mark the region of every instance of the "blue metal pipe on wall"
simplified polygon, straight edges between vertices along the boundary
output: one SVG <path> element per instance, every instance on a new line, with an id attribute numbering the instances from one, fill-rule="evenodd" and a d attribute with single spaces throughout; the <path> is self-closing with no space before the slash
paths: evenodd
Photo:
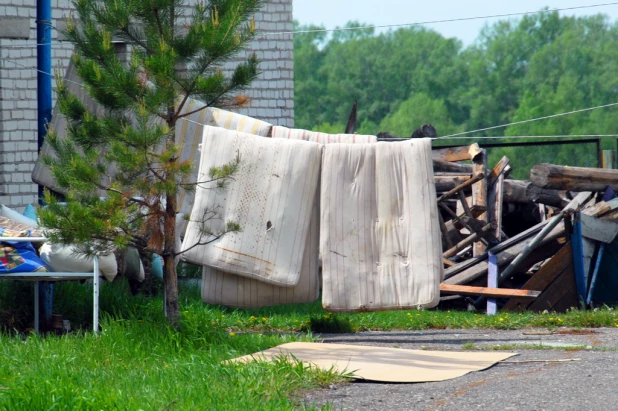
<path id="1" fill-rule="evenodd" d="M 52 13 L 51 0 L 37 0 L 37 75 L 37 100 L 38 122 L 38 151 L 40 152 L 46 133 L 46 126 L 50 122 L 52 115 L 52 51 L 51 47 L 52 23 Z M 41 303 L 42 313 L 42 324 L 45 329 L 50 329 L 52 317 L 53 284 L 46 282 L 39 282 L 39 295 L 42 299 Z M 39 185 L 39 202 L 42 202 L 42 187 Z"/>
<path id="2" fill-rule="evenodd" d="M 51 120 L 52 112 L 52 65 L 51 46 L 52 24 L 51 0 L 37 0 L 37 67 L 38 71 L 37 78 L 38 123 L 38 148 L 41 149 L 46 132 L 46 125 Z"/>

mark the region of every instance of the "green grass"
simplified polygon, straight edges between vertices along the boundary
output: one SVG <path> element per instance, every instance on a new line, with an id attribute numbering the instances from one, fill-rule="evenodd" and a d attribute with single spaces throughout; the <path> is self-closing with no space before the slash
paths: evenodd
<path id="1" fill-rule="evenodd" d="M 167 327 L 162 311 L 161 296 L 130 296 L 126 283 L 121 281 L 110 284 L 104 283 L 101 291 L 102 331 L 98 337 L 88 331 L 91 325 L 91 295 L 89 284 L 68 283 L 55 285 L 55 310 L 79 330 L 63 336 L 40 337 L 23 331 L 32 322 L 32 284 L 0 282 L 0 322 L 6 330 L 0 334 L 0 410 L 75 409 L 154 409 L 177 410 L 210 409 L 292 409 L 300 406 L 296 398 L 302 391 L 344 380 L 344 376 L 331 372 L 322 372 L 284 361 L 273 364 L 226 365 L 226 360 L 292 341 L 315 341 L 314 332 L 353 332 L 371 330 L 405 330 L 483 328 L 516 329 L 527 327 L 542 327 L 553 329 L 563 326 L 573 328 L 618 326 L 616 311 L 609 307 L 592 311 L 573 310 L 564 314 L 503 313 L 489 317 L 478 313 L 430 310 L 345 314 L 326 313 L 318 303 L 275 307 L 256 310 L 238 310 L 202 304 L 196 287 L 181 289 L 182 324 L 180 332 Z"/>
<path id="2" fill-rule="evenodd" d="M 196 291 L 184 291 L 181 332 L 166 327 L 162 312 L 162 299 L 142 296 L 130 297 L 124 284 L 106 284 L 102 289 L 102 331 L 99 336 L 80 331 L 62 336 L 40 336 L 30 333 L 0 333 L 0 410 L 92 410 L 121 410 L 274 409 L 293 409 L 298 406 L 295 393 L 340 381 L 344 378 L 334 372 L 318 371 L 293 362 L 281 361 L 274 364 L 256 363 L 245 365 L 227 365 L 226 360 L 292 341 L 313 341 L 310 333 L 267 333 L 263 332 L 237 333 L 227 324 L 232 316 L 224 310 L 199 303 Z M 82 317 L 90 321 L 89 285 L 63 284 L 56 288 L 56 311 L 62 313 L 75 324 Z M 32 288 L 19 285 L 11 292 L 15 295 L 31 295 Z M 6 296 L 11 288 L 3 284 L 0 296 Z M 11 311 L 6 305 L 7 299 L 2 299 L 4 312 Z"/>

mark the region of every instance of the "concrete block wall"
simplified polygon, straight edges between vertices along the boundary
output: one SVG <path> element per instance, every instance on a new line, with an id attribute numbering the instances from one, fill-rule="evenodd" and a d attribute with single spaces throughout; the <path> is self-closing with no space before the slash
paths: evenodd
<path id="1" fill-rule="evenodd" d="M 37 145 L 37 103 L 36 40 L 36 2 L 29 0 L 4 0 L 0 5 L 0 91 L 0 204 L 20 209 L 31 203 L 36 203 L 38 189 L 31 179 L 31 173 L 38 156 Z M 268 35 L 274 33 L 293 31 L 292 0 L 268 0 L 261 11 L 256 14 L 256 26 L 260 34 L 247 51 L 242 52 L 223 68 L 229 70 L 234 66 L 234 62 L 247 57 L 251 53 L 255 52 L 260 62 L 261 75 L 247 92 L 250 98 L 250 105 L 239 112 L 279 125 L 293 127 L 294 108 L 293 103 L 293 44 L 291 35 Z M 52 29 L 52 66 L 63 75 L 72 53 L 72 45 L 65 41 L 58 41 L 58 31 Z M 70 11 L 70 0 L 52 0 L 52 27 L 56 27 Z"/>

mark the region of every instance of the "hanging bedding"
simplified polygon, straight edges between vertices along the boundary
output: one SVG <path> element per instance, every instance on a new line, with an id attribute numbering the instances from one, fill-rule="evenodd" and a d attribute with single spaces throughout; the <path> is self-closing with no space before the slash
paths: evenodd
<path id="1" fill-rule="evenodd" d="M 184 260 L 198 265 L 211 267 L 229 273 L 284 287 L 292 287 L 298 284 L 306 246 L 313 203 L 316 195 L 321 161 L 322 145 L 309 142 L 278 139 L 267 139 L 243 133 L 208 126 L 204 128 L 202 152 L 210 154 L 201 156 L 198 179 L 207 179 L 210 168 L 221 166 L 240 158 L 239 168 L 223 190 L 198 185 L 193 208 L 182 247 Z M 205 223 L 211 232 L 222 231 L 228 221 L 238 222 L 242 228 L 241 232 L 227 234 L 207 245 L 193 247 L 209 238 L 201 234 L 200 225 L 206 211 L 217 209 L 217 218 L 211 218 Z"/>
<path id="2" fill-rule="evenodd" d="M 323 305 L 326 310 L 343 312 L 406 309 L 436 306 L 439 300 L 439 284 L 443 277 L 442 255 L 431 154 L 431 143 L 429 139 L 416 139 L 403 142 L 352 145 L 348 144 L 332 144 L 325 147 L 321 181 L 321 228 L 320 249 L 322 256 L 323 284 Z"/>

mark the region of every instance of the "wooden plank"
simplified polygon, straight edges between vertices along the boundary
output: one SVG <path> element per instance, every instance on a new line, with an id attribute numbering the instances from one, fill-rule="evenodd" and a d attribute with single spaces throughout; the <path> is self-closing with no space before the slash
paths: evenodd
<path id="1" fill-rule="evenodd" d="M 487 196 L 488 192 L 487 187 L 487 179 L 485 178 L 472 185 L 472 206 L 477 205 L 485 208 L 488 211 L 479 216 L 477 219 L 485 223 L 490 222 L 488 216 L 492 211 L 488 202 Z M 476 156 L 473 162 L 473 170 L 476 175 L 481 174 L 485 176 L 487 175 L 487 160 L 485 150 L 481 150 L 480 154 Z M 482 254 L 486 251 L 486 245 L 481 242 L 476 242 L 473 248 L 473 256 L 478 256 Z"/>
<path id="2" fill-rule="evenodd" d="M 569 293 L 572 288 L 575 288 L 575 277 L 573 267 L 573 265 L 569 265 L 549 287 L 541 293 L 535 301 L 528 306 L 528 310 L 535 311 L 541 311 L 546 310 L 551 311 L 558 302 Z"/>
<path id="3" fill-rule="evenodd" d="M 476 173 L 473 177 L 467 180 L 463 183 L 438 197 L 437 202 L 443 201 L 449 198 L 460 191 L 483 179 L 486 176 L 482 173 Z"/>
<path id="4" fill-rule="evenodd" d="M 443 253 L 443 258 L 447 258 L 453 256 L 473 243 L 477 241 L 482 237 L 488 234 L 492 230 L 494 226 L 490 223 L 483 227 L 480 232 L 474 233 L 464 239 L 456 244 L 451 248 Z"/>
<path id="5" fill-rule="evenodd" d="M 444 148 L 440 149 L 441 148 L 433 149 L 432 152 L 432 156 L 433 160 L 451 162 L 470 160 L 474 160 L 480 153 L 481 155 L 481 150 L 477 143 L 475 143 L 469 146 L 464 146 Z"/>
<path id="6" fill-rule="evenodd" d="M 489 174 L 487 180 L 488 188 L 491 188 L 497 181 L 500 175 L 503 175 L 506 169 L 510 162 L 510 158 L 503 156 L 502 158 L 496 165 Z"/>
<path id="7" fill-rule="evenodd" d="M 551 311 L 554 311 L 558 313 L 563 313 L 572 308 L 578 308 L 579 306 L 577 291 L 576 286 L 574 285 L 568 289 L 563 297 L 552 307 Z"/>
<path id="8" fill-rule="evenodd" d="M 551 258 L 551 260 L 544 264 L 539 271 L 530 278 L 521 288 L 529 290 L 544 290 L 548 288 L 550 284 L 558 278 L 558 276 L 566 270 L 568 266 L 572 265 L 572 256 L 571 243 L 569 242 Z M 522 310 L 527 308 L 530 302 L 525 300 L 512 298 L 501 308 L 504 310 Z"/>
<path id="9" fill-rule="evenodd" d="M 546 222 L 542 222 L 499 244 L 491 249 L 492 253 L 497 254 L 536 234 L 545 226 Z M 445 279 L 460 273 L 476 265 L 487 259 L 487 254 L 485 254 L 465 261 L 450 269 L 445 271 Z"/>
<path id="10" fill-rule="evenodd" d="M 534 239 L 527 238 L 523 241 L 517 238 L 532 231 L 538 227 L 542 227 L 541 231 L 545 230 L 548 223 L 543 222 L 513 238 L 504 242 L 493 249 L 492 252 L 496 254 L 499 266 L 503 265 L 522 258 L 520 255 L 530 252 L 534 247 L 528 247 L 532 243 Z M 485 274 L 487 269 L 486 254 L 476 259 L 471 259 L 469 264 L 465 270 L 461 271 L 456 274 L 451 274 L 457 270 L 457 266 L 451 268 L 445 271 L 445 282 L 452 284 L 464 284 Z M 553 229 L 547 233 L 543 233 L 543 238 L 537 238 L 541 233 L 536 234 L 535 238 L 537 243 L 535 247 L 543 245 L 560 237 L 564 236 L 565 230 L 563 222 L 559 222 Z M 580 193 L 563 209 L 563 213 L 568 213 L 576 209 L 579 204 L 589 197 L 590 193 Z M 506 275 L 506 271 L 501 272 L 501 278 Z"/>
<path id="11" fill-rule="evenodd" d="M 524 298 L 536 298 L 542 293 L 539 291 L 527 290 L 500 288 L 494 288 L 445 284 L 443 283 L 439 285 L 441 293 L 448 294 L 468 295 L 475 296 L 481 296 L 499 298 L 509 298 L 513 297 Z"/>
<path id="12" fill-rule="evenodd" d="M 489 216 L 489 223 L 495 223 L 495 228 L 494 237 L 497 239 L 501 239 L 502 227 L 503 199 L 503 194 L 504 174 L 499 174 L 494 184 L 489 186 L 488 199 L 488 204 L 493 204 L 492 212 Z"/>

